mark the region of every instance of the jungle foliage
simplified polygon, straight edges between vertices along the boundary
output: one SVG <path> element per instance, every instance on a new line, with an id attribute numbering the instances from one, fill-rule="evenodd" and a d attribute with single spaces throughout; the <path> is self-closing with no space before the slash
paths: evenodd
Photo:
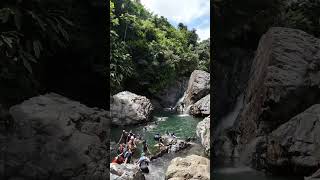
<path id="1" fill-rule="evenodd" d="M 195 29 L 189 30 L 187 26 L 181 23 L 176 27 L 172 26 L 167 19 L 161 16 L 154 15 L 146 10 L 138 1 L 124 0 L 110 0 L 110 5 L 111 29 L 110 34 L 111 40 L 110 44 L 111 50 L 110 78 L 111 82 L 111 89 L 113 93 L 125 89 L 133 88 L 147 90 L 151 93 L 157 93 L 178 77 L 185 76 L 189 76 L 193 70 L 198 69 L 209 71 L 209 39 L 198 43 L 198 36 Z"/>
<path id="2" fill-rule="evenodd" d="M 53 92 L 59 93 L 73 99 L 97 106 L 105 106 L 105 104 L 109 104 L 106 100 L 106 90 L 108 86 L 108 63 L 106 47 L 106 42 L 108 35 L 106 28 L 106 7 L 97 0 L 1 0 L 0 6 L 0 104 L 10 106 L 40 93 Z"/>

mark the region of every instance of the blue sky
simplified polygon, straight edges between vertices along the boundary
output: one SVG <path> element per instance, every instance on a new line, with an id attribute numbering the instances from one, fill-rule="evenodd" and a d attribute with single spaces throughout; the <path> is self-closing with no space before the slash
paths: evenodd
<path id="1" fill-rule="evenodd" d="M 201 41 L 210 37 L 210 0 L 141 0 L 141 2 L 145 7 L 147 9 L 155 14 L 166 17 L 169 21 L 169 22 L 175 26 L 181 22 L 186 25 L 187 25 L 189 29 L 195 28 L 199 37 Z"/>

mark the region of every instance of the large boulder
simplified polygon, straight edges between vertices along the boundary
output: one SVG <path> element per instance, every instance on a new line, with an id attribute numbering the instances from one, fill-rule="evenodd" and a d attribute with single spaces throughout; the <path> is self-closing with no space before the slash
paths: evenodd
<path id="1" fill-rule="evenodd" d="M 26 179 L 86 179 L 90 178 L 97 179 L 107 179 L 109 172 L 108 168 L 109 160 L 109 151 L 107 143 L 110 116 L 109 112 L 95 108 L 89 108 L 79 102 L 73 101 L 54 93 L 50 93 L 32 98 L 10 108 L 10 113 L 14 119 L 15 127 L 14 131 L 6 137 L 6 141 L 1 141 L 2 153 L 6 154 L 6 161 L 2 162 L 6 167 L 5 176 L 1 171 L 1 176 L 9 179 L 12 177 Z"/>
<path id="2" fill-rule="evenodd" d="M 187 147 L 191 146 L 191 143 L 188 142 L 184 140 L 172 137 L 173 136 L 165 135 L 164 135 L 160 137 L 164 138 L 163 139 L 164 145 L 168 146 L 168 151 L 171 152 L 177 152 L 187 148 Z"/>
<path id="3" fill-rule="evenodd" d="M 264 163 L 259 162 L 260 167 L 262 165 L 269 170 L 275 172 L 279 172 L 280 169 L 282 173 L 292 173 L 304 175 L 309 175 L 314 172 L 319 168 L 320 156 L 320 104 L 316 104 L 301 113 L 282 125 L 267 136 L 267 138 L 258 138 L 255 145 L 255 155 L 252 156 L 252 161 L 257 162 L 262 159 Z"/>
<path id="4" fill-rule="evenodd" d="M 190 179 L 194 179 L 209 180 L 210 178 L 210 160 L 206 158 L 199 156 L 195 155 L 191 155 L 184 158 L 179 157 L 175 158 L 171 161 L 169 166 L 166 172 L 166 180 L 174 180 L 183 179 L 185 180 Z"/>
<path id="5" fill-rule="evenodd" d="M 210 88 L 210 74 L 204 71 L 200 70 L 196 70 L 192 72 L 192 73 L 189 80 L 187 89 L 182 97 L 180 102 L 178 102 L 177 107 L 179 109 L 184 109 L 184 111 L 193 104 L 208 94 L 209 94 Z"/>
<path id="6" fill-rule="evenodd" d="M 110 180 L 145 180 L 145 176 L 144 175 L 140 170 L 138 166 L 133 164 L 122 164 L 110 163 Z"/>
<path id="7" fill-rule="evenodd" d="M 281 154 L 276 155 L 279 159 L 283 158 L 288 161 L 288 165 L 292 167 L 296 167 L 294 171 L 296 171 L 299 173 L 310 173 L 315 171 L 319 167 L 320 159 L 320 104 L 316 104 L 306 110 L 302 113 L 296 116 L 286 123 L 282 125 L 270 134 L 274 142 L 282 147 Z M 267 157 L 275 157 L 268 151 L 266 152 L 271 155 Z M 268 158 L 271 161 L 275 159 Z"/>
<path id="8" fill-rule="evenodd" d="M 300 30 L 286 28 L 274 27 L 269 30 L 260 40 L 258 48 L 251 69 L 251 75 L 245 95 L 245 99 L 244 106 L 237 121 L 237 125 L 240 135 L 240 144 L 247 144 L 256 137 L 264 135 L 272 131 L 276 128 L 307 108 L 320 101 L 320 93 L 319 89 L 320 85 L 320 40 Z"/>
<path id="9" fill-rule="evenodd" d="M 190 109 L 189 113 L 195 116 L 206 116 L 210 115 L 210 94 L 206 96 L 201 99 L 191 106 Z"/>
<path id="10" fill-rule="evenodd" d="M 119 125 L 126 125 L 137 124 L 149 121 L 151 118 L 152 112 L 154 108 L 150 100 L 143 96 L 140 96 L 133 93 L 126 91 L 124 91 L 112 96 L 110 108 L 112 120 L 112 124 Z"/>
<path id="11" fill-rule="evenodd" d="M 196 133 L 199 138 L 200 136 L 201 142 L 201 143 L 205 148 L 206 154 L 210 155 L 210 115 L 203 120 L 199 122 L 196 129 Z"/>

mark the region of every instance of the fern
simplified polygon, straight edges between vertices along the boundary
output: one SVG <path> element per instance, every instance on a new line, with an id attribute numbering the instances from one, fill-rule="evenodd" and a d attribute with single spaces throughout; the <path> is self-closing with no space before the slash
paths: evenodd
<path id="1" fill-rule="evenodd" d="M 26 3 L 18 3 L 10 4 L 5 7 L 0 9 L 0 25 L 4 27 L 0 34 L 0 45 L 1 55 L 6 57 L 23 66 L 30 73 L 32 73 L 32 63 L 37 63 L 41 56 L 49 53 L 59 47 L 64 48 L 70 39 L 70 29 L 74 26 L 73 22 L 68 19 L 64 16 L 64 11 L 60 10 L 51 10 L 46 7 L 45 3 L 40 3 L 40 1 L 29 1 Z"/>

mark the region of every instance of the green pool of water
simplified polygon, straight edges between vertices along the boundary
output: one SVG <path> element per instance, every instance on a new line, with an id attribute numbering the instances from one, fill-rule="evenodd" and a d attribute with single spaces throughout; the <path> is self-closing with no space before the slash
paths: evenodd
<path id="1" fill-rule="evenodd" d="M 157 144 L 153 137 L 157 133 L 164 134 L 167 132 L 174 132 L 177 137 L 183 139 L 190 137 L 196 137 L 196 127 L 199 121 L 203 120 L 198 118 L 187 115 L 182 115 L 174 114 L 167 112 L 162 112 L 160 113 L 156 113 L 152 122 L 145 124 L 136 125 L 120 127 L 113 127 L 111 130 L 111 142 L 118 142 L 120 137 L 121 137 L 122 129 L 128 131 L 132 130 L 133 133 L 142 136 L 147 142 L 149 146 L 150 152 L 154 153 L 159 149 L 153 145 Z M 138 146 L 140 153 L 143 145 Z"/>

